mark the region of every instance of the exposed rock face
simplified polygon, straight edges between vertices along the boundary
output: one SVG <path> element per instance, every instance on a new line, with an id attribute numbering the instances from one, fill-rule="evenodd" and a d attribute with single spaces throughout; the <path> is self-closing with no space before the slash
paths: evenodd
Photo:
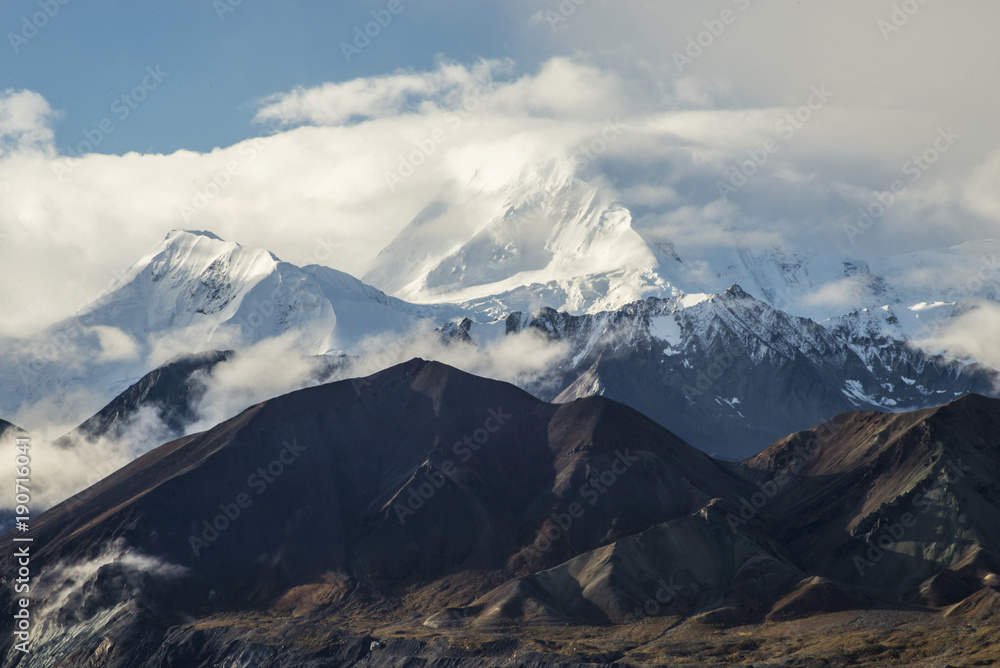
<path id="1" fill-rule="evenodd" d="M 873 326 L 872 318 L 848 317 L 822 323 L 789 315 L 753 297 L 737 285 L 720 294 L 665 299 L 653 298 L 629 304 L 616 311 L 575 316 L 546 307 L 531 316 L 520 312 L 509 315 L 505 324 L 508 333 L 530 328 L 569 345 L 571 356 L 562 368 L 563 382 L 555 394 L 543 388 L 528 388 L 540 396 L 560 401 L 598 394 L 632 406 L 700 449 L 724 459 L 740 460 L 753 455 L 781 437 L 826 421 L 839 413 L 862 410 L 896 411 L 935 406 L 966 393 L 995 394 L 998 374 L 989 368 L 943 360 L 913 347 L 901 333 L 893 334 L 889 325 Z"/>
<path id="2" fill-rule="evenodd" d="M 204 387 L 199 384 L 196 373 L 209 373 L 216 365 L 233 358 L 233 351 L 209 351 L 204 353 L 180 356 L 153 370 L 118 396 L 100 411 L 80 425 L 76 430 L 77 434 L 87 439 L 103 437 L 116 438 L 140 408 L 149 407 L 155 409 L 157 417 L 167 429 L 180 436 L 187 425 L 196 419 L 194 411 L 204 392 Z"/>

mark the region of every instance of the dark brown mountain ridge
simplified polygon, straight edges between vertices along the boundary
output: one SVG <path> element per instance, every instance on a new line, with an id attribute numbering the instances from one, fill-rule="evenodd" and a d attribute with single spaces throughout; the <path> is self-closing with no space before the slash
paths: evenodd
<path id="1" fill-rule="evenodd" d="M 154 450 L 34 521 L 32 567 L 43 571 L 34 594 L 55 601 L 37 628 L 38 665 L 86 665 L 100 651 L 103 665 L 197 665 L 175 661 L 205 654 L 190 634 L 226 632 L 228 640 L 211 650 L 217 662 L 270 645 L 238 631 L 249 614 L 261 630 L 284 619 L 297 659 L 270 659 L 259 665 L 302 665 L 333 649 L 302 640 L 309 623 L 340 628 L 339 653 L 358 638 L 358 627 L 389 626 L 418 643 L 402 653 L 427 652 L 425 633 L 467 638 L 499 629 L 599 625 L 641 630 L 651 624 L 737 626 L 869 610 L 932 610 L 990 617 L 1000 559 L 1000 402 L 972 395 L 935 409 L 901 414 L 847 413 L 813 430 L 792 434 L 741 465 L 716 461 L 630 408 L 599 396 L 549 405 L 508 384 L 476 377 L 439 363 L 415 359 L 371 376 L 302 390 L 258 404 L 209 431 L 179 439 Z M 13 573 L 14 550 L 3 548 L 3 573 Z M 8 643 L 6 665 L 21 665 Z"/>

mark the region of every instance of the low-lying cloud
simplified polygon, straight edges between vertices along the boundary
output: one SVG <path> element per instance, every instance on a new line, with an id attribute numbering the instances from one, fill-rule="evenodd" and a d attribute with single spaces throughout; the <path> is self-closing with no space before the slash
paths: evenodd
<path id="1" fill-rule="evenodd" d="M 160 405 L 145 405 L 99 438 L 74 431 L 76 424 L 53 424 L 50 419 L 54 399 L 48 397 L 26 407 L 20 415 L 21 425 L 32 430 L 33 510 L 42 511 L 85 489 L 159 445 L 179 437 L 209 429 L 260 402 L 320 383 L 368 375 L 416 357 L 440 361 L 477 375 L 510 382 L 539 394 L 558 390 L 558 366 L 568 351 L 564 343 L 550 340 L 532 330 L 498 336 L 502 323 L 490 325 L 492 332 L 481 330 L 479 345 L 458 341 L 447 343 L 432 329 L 416 327 L 408 333 L 375 335 L 363 341 L 351 357 L 316 356 L 305 351 L 300 332 L 293 331 L 249 346 L 207 371 L 198 371 L 192 376 L 193 416 L 179 431 L 167 424 Z M 74 405 L 92 405 L 96 398 L 81 391 Z M 0 509 L 13 508 L 12 499 L 0 500 Z"/>
<path id="2" fill-rule="evenodd" d="M 435 333 L 415 332 L 406 337 L 392 336 L 378 336 L 369 338 L 361 348 L 363 352 L 335 372 L 335 379 L 366 376 L 415 358 L 439 361 L 476 375 L 512 383 L 535 393 L 543 393 L 554 388 L 559 379 L 558 363 L 565 358 L 570 349 L 565 342 L 548 339 L 541 333 L 531 330 L 490 338 L 474 326 L 472 330 L 473 341 L 479 340 L 478 344 L 457 340 L 446 343 Z"/>
<path id="3" fill-rule="evenodd" d="M 186 434 L 206 430 L 259 402 L 318 383 L 323 379 L 327 363 L 321 358 L 303 353 L 304 349 L 299 332 L 289 332 L 288 334 L 263 341 L 240 351 L 230 360 L 219 364 L 210 371 L 197 373 L 194 380 L 204 387 L 204 392 L 195 410 L 197 420 L 186 428 Z"/>
<path id="4" fill-rule="evenodd" d="M 36 513 L 51 507 L 96 483 L 158 445 L 176 436 L 164 423 L 155 407 L 145 406 L 124 419 L 113 436 L 90 438 L 80 433 L 71 431 L 76 425 L 47 425 L 46 429 L 30 431 L 30 449 L 32 478 L 31 509 Z M 15 506 L 12 497 L 0 500 L 0 509 L 9 510 Z M 35 405 L 27 414 L 44 413 L 47 401 Z"/>
<path id="5" fill-rule="evenodd" d="M 996 336 L 1000 329 L 1000 305 L 990 302 L 978 302 L 972 308 L 952 319 L 945 320 L 933 333 L 916 343 L 930 354 L 942 354 L 950 358 L 961 360 L 973 360 L 1000 370 L 1000 339 Z"/>

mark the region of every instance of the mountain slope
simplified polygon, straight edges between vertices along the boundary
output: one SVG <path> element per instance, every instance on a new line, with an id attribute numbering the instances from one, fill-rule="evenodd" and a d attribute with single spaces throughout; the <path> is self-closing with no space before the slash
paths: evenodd
<path id="1" fill-rule="evenodd" d="M 180 437 L 186 427 L 196 419 L 195 409 L 205 390 L 197 381 L 196 374 L 210 372 L 217 364 L 232 359 L 234 351 L 212 351 L 200 354 L 179 356 L 145 375 L 93 416 L 82 423 L 68 438 L 78 436 L 88 440 L 103 438 L 119 439 L 128 424 L 136 419 L 141 411 L 148 409 L 154 410 L 157 418 L 170 433 Z"/>
<path id="2" fill-rule="evenodd" d="M 627 407 L 597 396 L 560 405 L 546 404 L 509 384 L 478 378 L 438 363 L 414 360 L 371 376 L 302 390 L 258 404 L 215 428 L 163 445 L 32 522 L 33 600 L 48 602 L 35 610 L 32 665 L 165 666 L 184 662 L 254 660 L 260 665 L 309 665 L 327 655 L 347 663 L 368 655 L 358 644 L 374 626 L 414 639 L 443 628 L 456 641 L 526 624 L 613 624 L 636 637 L 628 647 L 651 646 L 669 630 L 690 634 L 708 625 L 758 624 L 847 612 L 875 620 L 893 609 L 908 612 L 914 628 L 932 628 L 930 605 L 961 619 L 988 614 L 993 589 L 999 585 L 1000 401 L 971 396 L 936 409 L 899 415 L 855 413 L 781 441 L 739 466 L 715 461 Z M 855 553 L 897 521 L 911 531 L 872 561 L 871 572 L 851 575 Z M 913 523 L 893 514 L 893 501 L 909 502 L 928 500 L 935 510 Z M 431 650 L 415 640 L 369 665 Z M 0 552 L 1 571 L 12 574 L 17 557 L 10 544 Z M 948 465 L 963 473 L 940 484 L 936 480 Z M 8 639 L 4 666 L 20 660 Z M 7 575 L 3 609 L 15 604 Z"/>
<path id="3" fill-rule="evenodd" d="M 1000 402 L 971 394 L 940 407 L 902 414 L 860 413 L 841 415 L 821 427 L 786 437 L 745 463 L 748 472 L 758 480 L 776 480 L 783 472 L 787 477 L 780 494 L 762 509 L 772 526 L 781 527 L 775 538 L 789 544 L 805 567 L 841 581 L 885 588 L 905 597 L 923 596 L 934 605 L 956 603 L 983 586 L 983 579 L 1000 567 Z"/>
<path id="4" fill-rule="evenodd" d="M 732 623 L 762 618 L 777 592 L 786 592 L 805 577 L 780 546 L 761 533 L 734 530 L 726 519 L 725 504 L 718 499 L 694 514 L 655 526 L 603 547 L 581 554 L 552 569 L 511 580 L 468 605 L 431 616 L 425 623 L 431 627 L 453 626 L 458 620 L 489 626 L 505 623 L 545 623 L 586 622 L 599 624 L 637 622 L 647 617 L 664 615 L 682 618 L 701 612 L 703 618 Z"/>
<path id="5" fill-rule="evenodd" d="M 38 546 L 31 563 L 52 573 L 56 584 L 63 564 L 100 562 L 91 578 L 76 579 L 68 605 L 112 609 L 137 605 L 145 612 L 125 634 L 137 633 L 144 623 L 163 624 L 207 605 L 213 609 L 271 608 L 297 596 L 297 587 L 313 587 L 337 600 L 344 585 L 364 593 L 358 600 L 395 597 L 405 588 L 459 576 L 453 592 L 433 595 L 444 602 L 497 579 L 499 573 L 530 572 L 661 522 L 686 515 L 716 497 L 732 498 L 749 489 L 739 477 L 630 409 L 598 397 L 559 406 L 543 403 L 511 385 L 474 377 L 441 364 L 415 360 L 359 381 L 345 381 L 299 391 L 258 405 L 211 430 L 165 444 L 35 520 L 32 530 Z M 47 619 L 42 641 L 54 662 L 71 628 L 95 644 L 110 630 L 103 626 L 84 629 L 74 608 L 59 608 Z M 108 569 L 123 560 L 135 569 L 109 581 Z"/>

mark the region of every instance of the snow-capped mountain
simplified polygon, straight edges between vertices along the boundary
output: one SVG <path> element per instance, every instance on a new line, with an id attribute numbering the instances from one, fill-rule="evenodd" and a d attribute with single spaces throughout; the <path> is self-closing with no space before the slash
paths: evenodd
<path id="1" fill-rule="evenodd" d="M 819 249 L 759 245 L 734 228 L 723 228 L 707 219 L 699 224 L 710 229 L 701 242 L 675 239 L 664 225 L 635 215 L 609 184 L 579 180 L 572 162 L 531 163 L 509 182 L 489 190 L 470 187 L 428 199 L 426 207 L 389 242 L 364 273 L 362 280 L 404 300 L 425 304 L 451 303 L 499 319 L 514 311 L 533 312 L 544 306 L 577 314 L 611 311 L 648 297 L 667 298 L 696 293 L 718 294 L 737 284 L 774 308 L 820 321 L 865 308 L 893 307 L 910 337 L 920 329 L 919 319 L 900 312 L 921 304 L 965 304 L 980 299 L 996 301 L 1000 295 L 1000 240 L 987 240 L 949 248 L 882 257 L 861 245 L 865 258 Z"/>
<path id="2" fill-rule="evenodd" d="M 403 334 L 426 320 L 429 327 L 437 326 L 462 313 L 454 307 L 415 306 L 385 294 L 344 273 L 317 265 L 299 267 L 282 261 L 268 251 L 221 240 L 210 232 L 173 231 L 125 274 L 115 287 L 74 316 L 37 335 L 12 344 L 0 365 L 4 381 L 0 396 L 0 415 L 17 416 L 22 406 L 46 401 L 47 421 L 76 420 L 91 414 L 146 373 L 180 353 L 244 347 L 290 332 L 297 336 L 297 346 L 304 355 L 347 352 L 371 334 Z"/>
<path id="3" fill-rule="evenodd" d="M 657 265 L 656 256 L 633 228 L 630 211 L 616 203 L 606 190 L 574 178 L 570 163 L 528 166 L 520 177 L 501 188 L 496 196 L 487 198 L 476 192 L 474 202 L 430 203 L 384 248 L 362 279 L 390 293 L 417 303 L 451 302 L 501 318 L 513 309 L 535 309 L 546 306 L 579 312 L 612 307 L 670 288 L 652 272 Z M 478 217 L 464 216 L 470 210 Z"/>
<path id="4" fill-rule="evenodd" d="M 398 339 L 436 331 L 439 339 L 485 347 L 528 328 L 565 344 L 565 354 L 540 384 L 528 377 L 521 384 L 542 398 L 565 400 L 599 393 L 631 405 L 710 453 L 735 458 L 751 455 L 775 439 L 848 410 L 907 410 L 935 405 L 968 392 L 996 394 L 995 370 L 933 356 L 910 344 L 928 323 L 947 321 L 967 308 L 945 282 L 925 294 L 913 279 L 936 261 L 946 275 L 959 277 L 977 253 L 993 253 L 993 244 L 891 258 L 878 266 L 808 254 L 752 253 L 736 245 L 729 261 L 719 254 L 716 272 L 707 274 L 663 242 L 654 253 L 632 226 L 628 213 L 576 181 L 552 181 L 550 196 L 511 205 L 546 208 L 531 227 L 509 212 L 454 249 L 438 248 L 423 224 L 413 225 L 388 247 L 381 269 L 367 276 L 414 298 L 441 297 L 443 303 L 409 303 L 329 267 L 289 265 L 268 252 L 225 241 L 208 232 L 172 232 L 107 292 L 81 313 L 18 345 L 4 357 L 0 415 L 31 425 L 21 411 L 30 405 L 49 422 L 78 423 L 153 369 L 179 354 L 244 348 L 288 333 L 296 336 L 296 354 L 361 356 L 369 338 Z M 857 288 L 848 301 L 859 305 L 826 318 L 805 318 L 775 306 L 831 285 L 838 289 L 845 284 Z M 711 284 L 740 275 L 754 287 L 731 284 L 718 291 L 681 291 L 683 283 Z M 557 277 L 542 283 L 523 283 L 530 274 Z M 673 272 L 670 282 L 656 274 L 666 266 Z M 969 285 L 987 295 L 989 284 Z M 820 316 L 833 308 L 816 306 Z M 580 215 L 565 223 L 571 210 Z"/>
<path id="5" fill-rule="evenodd" d="M 575 315 L 544 308 L 532 317 L 516 311 L 506 321 L 507 333 L 533 328 L 553 339 L 568 342 L 571 355 L 562 368 L 562 384 L 555 389 L 529 388 L 544 398 L 562 401 L 599 394 L 632 406 L 710 454 L 735 460 L 750 456 L 778 438 L 850 410 L 902 411 L 934 406 L 971 392 L 996 396 L 1000 376 L 994 369 L 929 355 L 874 324 L 879 320 L 860 313 L 835 321 L 820 323 L 783 313 L 735 286 L 719 295 L 688 295 L 667 299 L 650 298 L 611 312 Z M 478 328 L 472 326 L 470 336 L 475 342 Z"/>

